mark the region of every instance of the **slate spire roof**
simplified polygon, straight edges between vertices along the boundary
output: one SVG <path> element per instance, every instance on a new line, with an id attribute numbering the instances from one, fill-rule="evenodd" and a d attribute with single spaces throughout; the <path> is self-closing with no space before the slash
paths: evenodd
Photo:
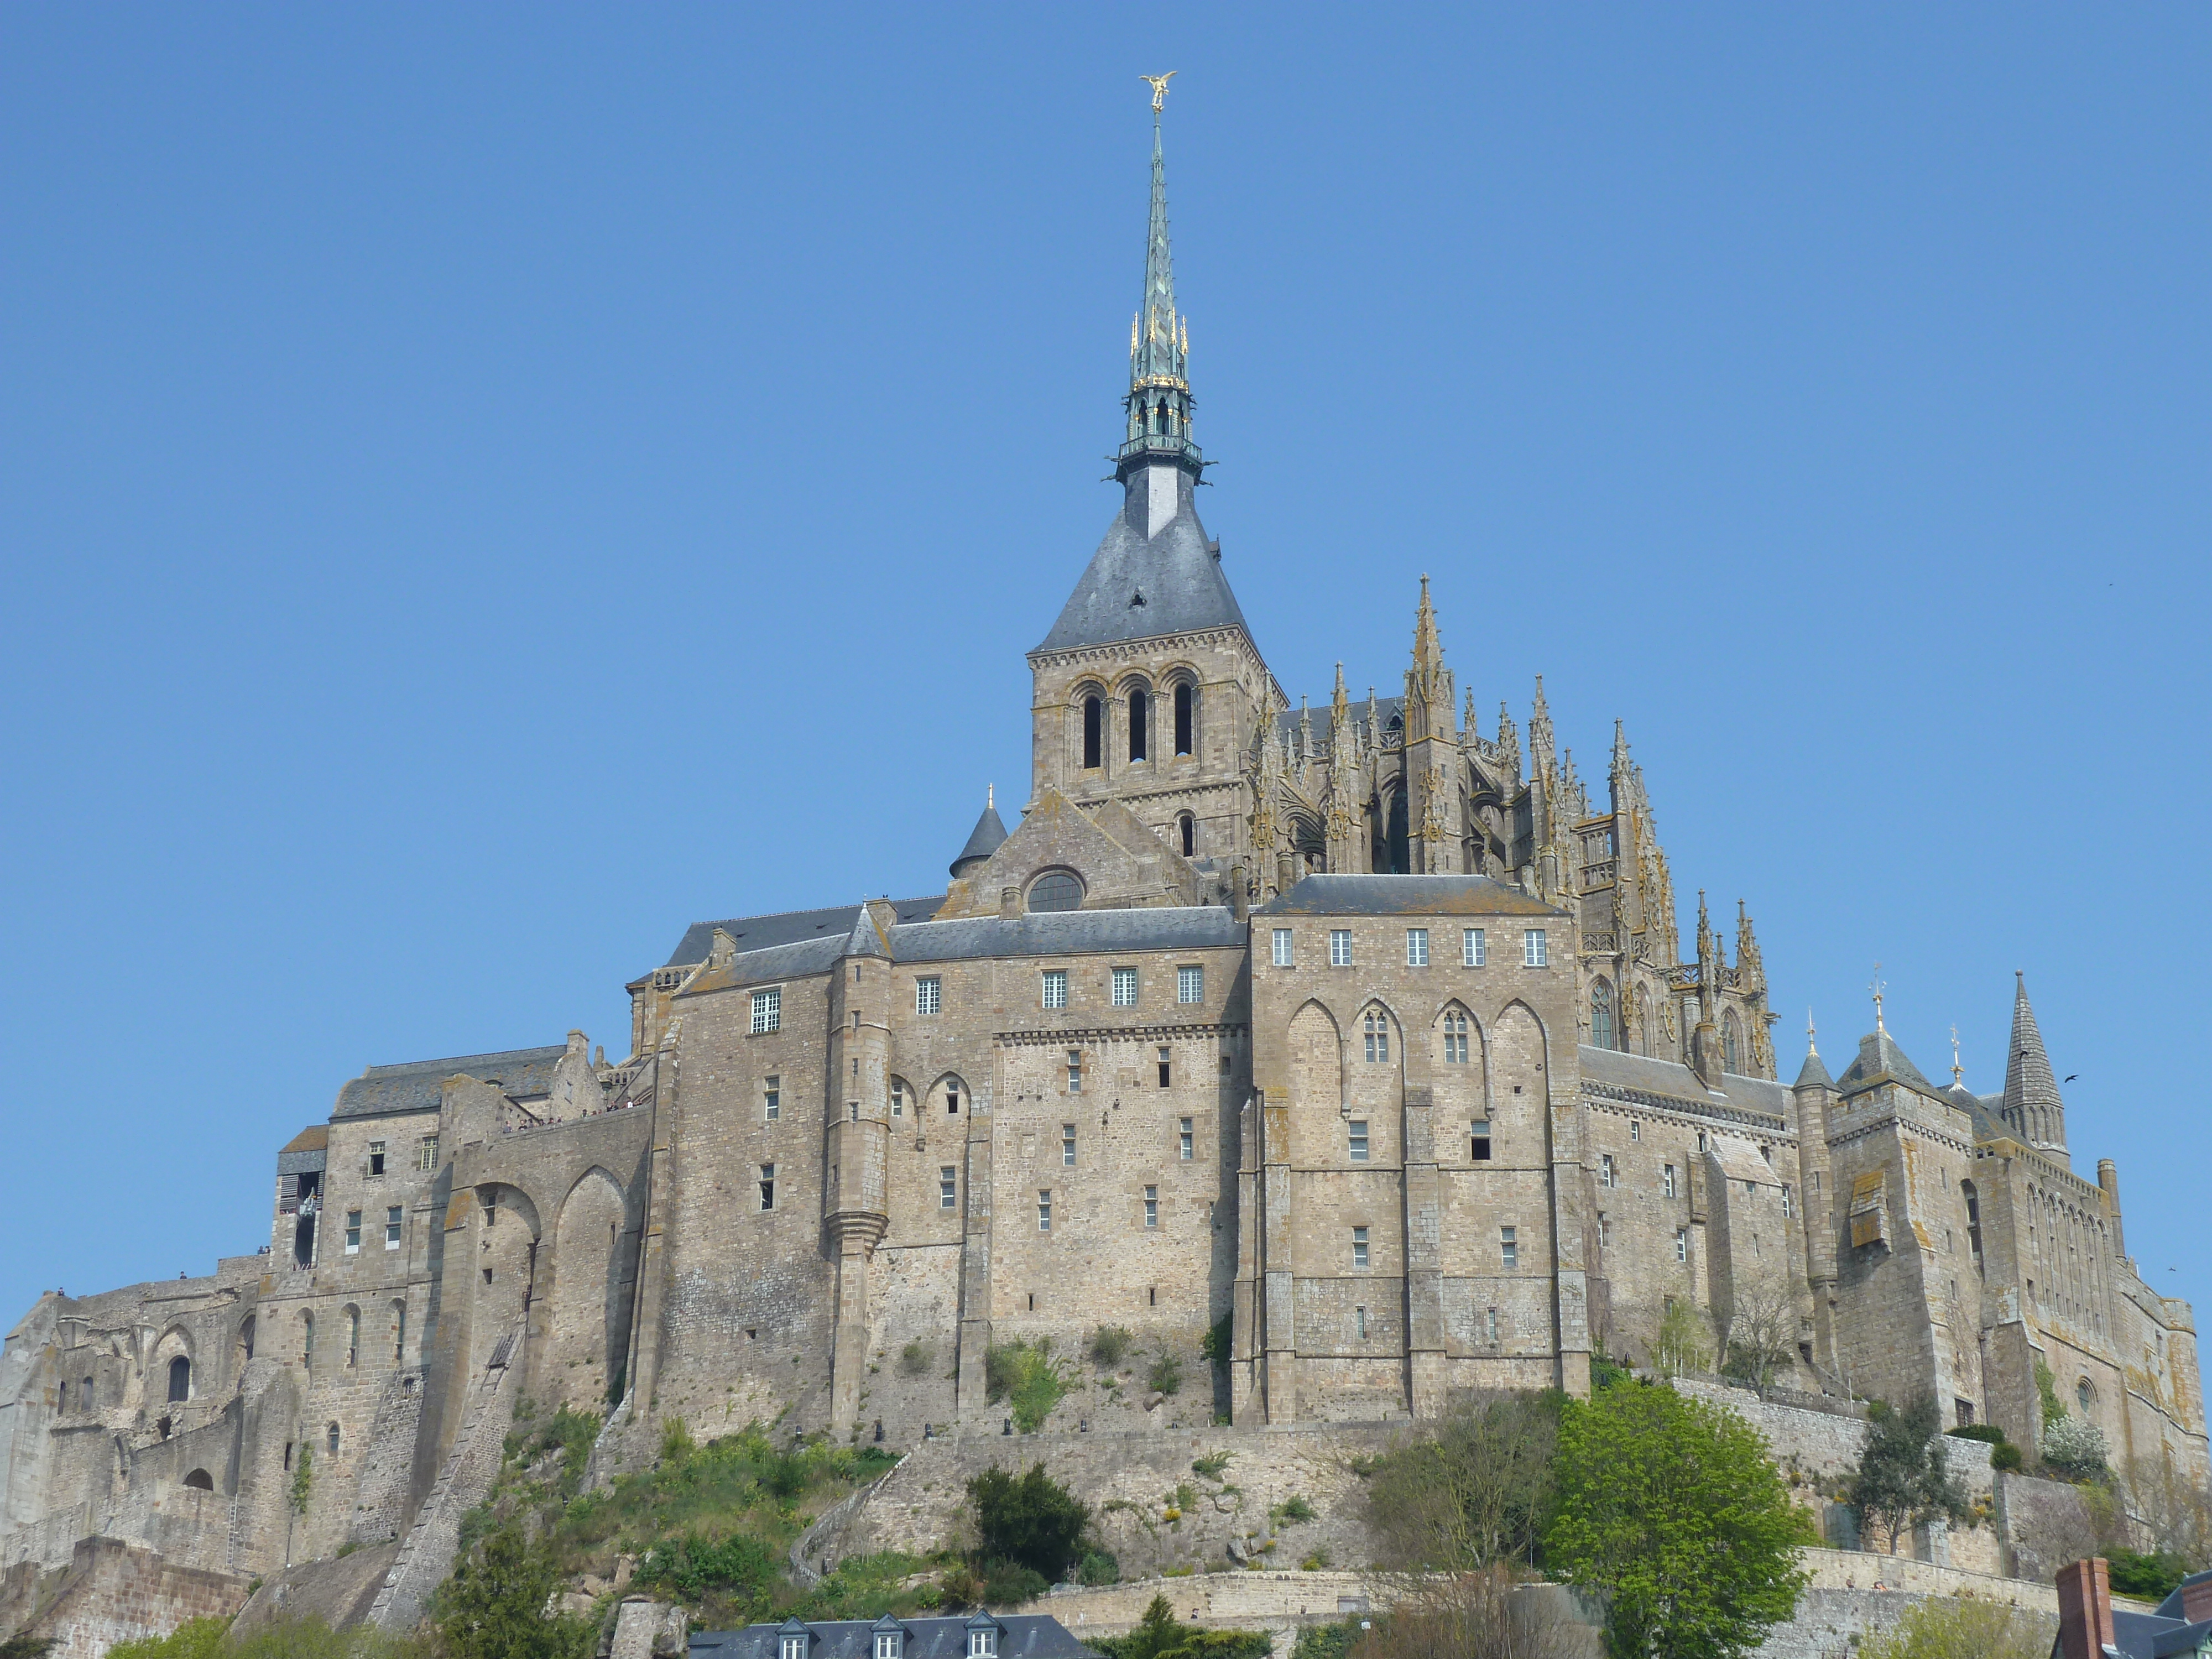
<path id="1" fill-rule="evenodd" d="M 963 848 L 950 866 L 950 873 L 956 878 L 962 876 L 967 869 L 988 859 L 1007 838 L 1007 831 L 995 809 L 994 788 L 987 791 L 987 805 Z"/>
<path id="2" fill-rule="evenodd" d="M 1038 652 L 1052 652 L 1231 627 L 1251 635 L 1221 568 L 1218 544 L 1209 538 L 1194 509 L 1194 489 L 1206 462 L 1190 435 L 1194 403 L 1188 377 L 1188 320 L 1176 311 L 1159 116 L 1157 109 L 1144 294 L 1131 329 L 1126 437 L 1115 458 L 1116 477 L 1125 487 L 1125 502 Z"/>
<path id="3" fill-rule="evenodd" d="M 2024 975 L 2016 972 L 2016 994 L 2001 1116 L 2032 1146 L 2064 1151 L 2063 1105 L 2025 988 Z"/>

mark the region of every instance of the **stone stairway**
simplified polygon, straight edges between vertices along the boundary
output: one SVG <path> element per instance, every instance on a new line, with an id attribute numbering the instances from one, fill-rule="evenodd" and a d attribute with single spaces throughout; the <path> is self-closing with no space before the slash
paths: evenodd
<path id="1" fill-rule="evenodd" d="M 379 1592 L 367 1619 L 369 1625 L 399 1632 L 410 1632 L 419 1620 L 431 1593 L 451 1571 L 461 1517 L 484 1498 L 501 1467 L 505 1437 L 512 1420 L 514 1399 L 507 1382 L 523 1328 L 519 1321 L 514 1329 L 500 1338 L 481 1376 L 472 1384 L 462 1423 L 436 1480 Z"/>

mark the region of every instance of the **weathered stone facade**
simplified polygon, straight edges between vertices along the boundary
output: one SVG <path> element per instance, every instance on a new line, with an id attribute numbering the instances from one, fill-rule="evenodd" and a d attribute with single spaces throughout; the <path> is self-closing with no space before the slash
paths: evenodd
<path id="1" fill-rule="evenodd" d="M 1740 907 L 1733 963 L 1699 896 L 1693 955 L 1684 960 L 1650 795 L 1617 726 L 1601 811 L 1556 742 L 1540 682 L 1527 728 L 1470 729 L 1424 577 L 1402 696 L 1292 709 L 1257 647 L 1196 513 L 1186 334 L 1167 276 L 1164 187 L 1157 174 L 1146 306 L 1134 330 L 1121 509 L 1032 665 L 1032 795 L 1011 835 L 989 806 L 937 896 L 693 924 L 663 965 L 632 981 L 631 1053 L 611 1065 L 574 1031 L 562 1045 L 369 1069 L 276 1156 L 269 1245 L 201 1279 L 39 1301 L 0 1355 L 0 1565 L 65 1565 L 82 1537 L 125 1538 L 196 1571 L 260 1576 L 355 1545 L 398 1541 L 377 1616 L 403 1623 L 429 1588 L 518 1399 L 723 1430 L 756 1419 L 897 1443 L 1011 1432 L 988 1356 L 1017 1341 L 1071 1358 L 1115 1327 L 1138 1358 L 1076 1376 L 1046 1428 L 1111 1435 L 1431 1418 L 1471 1389 L 1588 1386 L 1594 1352 L 1649 1359 L 1670 1306 L 1695 1310 L 1712 1346 L 1766 1344 L 1789 1386 L 1814 1395 L 1936 1398 L 2037 1444 L 2044 1386 L 2103 1428 L 2116 1462 L 2207 1473 L 2203 1395 L 2190 1309 L 2146 1285 L 2123 1250 L 2117 1172 L 2071 1173 L 2060 1099 L 2022 987 L 2001 1095 L 1929 1085 L 1877 1024 L 1839 1080 L 1812 1054 L 1792 1086 L 1778 1079 L 1766 977 L 1752 923 Z"/>

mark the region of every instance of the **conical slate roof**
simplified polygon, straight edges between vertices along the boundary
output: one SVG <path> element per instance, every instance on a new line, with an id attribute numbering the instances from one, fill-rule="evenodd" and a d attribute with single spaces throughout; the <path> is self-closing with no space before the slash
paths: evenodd
<path id="1" fill-rule="evenodd" d="M 1250 633 L 1220 566 L 1218 549 L 1209 539 L 1187 498 L 1171 520 L 1151 538 L 1131 519 L 1144 511 L 1145 490 L 1140 481 L 1132 490 L 1129 507 L 1115 519 L 1055 623 L 1037 650 L 1054 651 L 1227 627 Z M 1188 483 L 1179 478 L 1176 483 L 1187 496 Z"/>
<path id="2" fill-rule="evenodd" d="M 1793 1088 L 1799 1089 L 1814 1085 L 1832 1090 L 1834 1085 L 1823 1060 L 1815 1049 L 1809 1049 Z"/>
<path id="3" fill-rule="evenodd" d="M 987 798 L 987 805 L 963 848 L 950 866 L 951 873 L 957 878 L 971 864 L 988 860 L 1007 838 L 1007 831 L 996 811 L 994 799 Z"/>
<path id="4" fill-rule="evenodd" d="M 1838 1082 L 1839 1091 L 1846 1094 L 1884 1078 L 1900 1082 L 1933 1097 L 1940 1093 L 1894 1042 L 1885 1029 L 1879 1029 L 1861 1040 L 1858 1054 Z"/>

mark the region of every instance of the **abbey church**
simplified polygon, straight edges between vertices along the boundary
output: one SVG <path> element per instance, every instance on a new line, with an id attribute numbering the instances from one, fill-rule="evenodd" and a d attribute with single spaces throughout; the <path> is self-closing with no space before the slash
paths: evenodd
<path id="1" fill-rule="evenodd" d="M 2115 1165 L 2076 1173 L 2059 1091 L 2021 981 L 2001 1079 L 1931 1081 L 1882 1028 L 1785 1061 L 1752 917 L 1677 910 L 1650 792 L 1618 724 L 1601 778 L 1580 776 L 1536 687 L 1522 726 L 1502 707 L 1485 733 L 1447 662 L 1451 580 L 1401 572 L 1413 628 L 1401 684 L 1293 702 L 1263 656 L 1198 512 L 1188 332 L 1175 301 L 1157 99 L 1149 229 L 1111 523 L 1033 650 L 1032 777 L 1012 828 L 988 805 L 936 894 L 675 926 L 669 959 L 631 979 L 628 1054 L 611 1060 L 577 1031 L 541 1048 L 371 1066 L 270 1158 L 266 1243 L 202 1277 L 39 1300 L 0 1354 L 0 1565 L 65 1563 L 83 1539 L 125 1539 L 187 1569 L 256 1577 L 354 1546 L 392 1546 L 374 1617 L 407 1626 L 451 1560 L 459 1513 L 483 1492 L 517 1400 L 614 1413 L 613 1425 L 770 1423 L 893 1443 L 1014 1431 L 987 1375 L 992 1349 L 1047 1338 L 1066 1353 L 1109 1325 L 1180 1367 L 1183 1385 L 1061 1405 L 1067 1431 L 1424 1419 L 1478 1389 L 1589 1387 L 1593 1354 L 1641 1366 L 1686 1326 L 1806 1395 L 1940 1401 L 1948 1423 L 1990 1422 L 2032 1448 L 2051 1398 L 2102 1429 L 2113 1461 L 2209 1474 L 2191 1311 L 2145 1284 L 2126 1249 Z"/>

